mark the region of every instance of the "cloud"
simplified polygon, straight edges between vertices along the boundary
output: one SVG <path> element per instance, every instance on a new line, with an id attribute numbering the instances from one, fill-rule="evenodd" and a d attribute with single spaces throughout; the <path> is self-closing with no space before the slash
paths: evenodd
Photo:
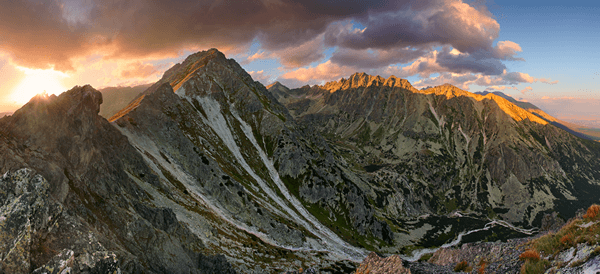
<path id="1" fill-rule="evenodd" d="M 183 0 L 179 1 L 123 0 L 108 1 L 90 0 L 84 5 L 79 1 L 57 0 L 33 1 L 8 1 L 0 5 L 0 16 L 3 22 L 0 26 L 0 48 L 12 55 L 17 63 L 24 66 L 40 68 L 54 68 L 62 71 L 73 70 L 72 58 L 99 52 L 112 58 L 160 58 L 177 56 L 183 49 L 201 49 L 213 47 L 232 51 L 243 49 L 257 38 L 263 48 L 270 51 L 287 49 L 291 50 L 321 35 L 329 24 L 337 20 L 365 16 L 371 11 L 378 12 L 399 7 L 398 2 L 381 0 L 369 1 L 324 1 L 258 0 L 244 1 L 222 0 Z M 290 63 L 298 63 L 301 56 L 290 56 Z M 302 54 L 315 60 L 322 56 L 308 54 Z"/>
<path id="2" fill-rule="evenodd" d="M 120 76 L 123 78 L 146 78 L 158 72 L 157 68 L 154 65 L 150 64 L 143 64 L 140 62 L 136 62 L 127 65 L 126 68 L 121 71 Z"/>
<path id="3" fill-rule="evenodd" d="M 74 75 L 85 75 L 84 80 L 91 79 L 107 84 L 154 80 L 162 68 L 149 63 L 158 60 L 176 58 L 187 52 L 215 47 L 227 53 L 244 53 L 258 45 L 258 51 L 248 57 L 245 62 L 276 58 L 282 65 L 281 76 L 260 74 L 257 70 L 253 76 L 262 82 L 274 77 L 288 83 L 304 81 L 314 83 L 339 79 L 357 71 L 402 77 L 417 76 L 426 78 L 439 73 L 436 77 L 419 81 L 425 83 L 449 82 L 464 87 L 474 84 L 485 86 L 498 86 L 540 82 L 554 85 L 558 82 L 543 78 L 535 78 L 525 73 L 507 71 L 504 61 L 524 60 L 516 55 L 522 51 L 521 45 L 511 41 L 498 41 L 500 26 L 484 5 L 478 5 L 476 1 L 450 0 L 373 0 L 369 1 L 357 0 L 342 1 L 332 0 L 183 0 L 177 1 L 155 0 L 88 0 L 84 2 L 73 0 L 26 0 L 22 1 L 6 1 L 0 7 L 0 52 L 8 53 L 13 64 L 35 68 L 54 68 L 60 71 L 70 71 Z M 92 56 L 97 57 L 96 68 L 85 67 L 83 60 Z M 98 77 L 89 75 L 107 69 Z M 317 61 L 321 64 L 309 66 Z"/>
<path id="4" fill-rule="evenodd" d="M 477 52 L 473 54 L 463 53 L 454 54 L 447 48 L 446 48 L 436 55 L 436 63 L 443 68 L 443 71 L 457 73 L 465 73 L 469 72 L 476 73 L 481 73 L 487 75 L 497 75 L 502 73 L 507 68 L 499 59 L 487 57 L 488 56 Z"/>
<path id="5" fill-rule="evenodd" d="M 264 51 L 260 51 L 255 53 L 246 59 L 246 62 L 252 62 L 258 60 L 270 59 L 275 57 L 275 56 L 271 54 Z"/>
<path id="6" fill-rule="evenodd" d="M 514 87 L 504 86 L 490 86 L 485 89 L 487 91 L 499 91 L 511 89 L 512 90 L 518 90 L 518 88 L 513 86 Z"/>
<path id="7" fill-rule="evenodd" d="M 325 48 L 323 42 L 322 35 L 307 42 L 301 44 L 297 46 L 293 46 L 289 47 L 279 50 L 273 52 L 272 55 L 278 58 L 283 66 L 287 68 L 295 68 L 303 66 L 308 65 L 313 62 L 321 60 L 325 57 L 324 52 Z"/>
<path id="8" fill-rule="evenodd" d="M 0 91 L 0 102 L 9 100 L 10 94 L 8 91 L 18 86 L 20 82 L 24 79 L 25 73 L 14 66 L 9 61 L 8 57 L 0 55 L 0 81 L 2 88 Z M 7 110 L 5 109 L 3 110 L 1 105 L 0 107 L 0 112 Z M 11 111 L 15 107 L 11 105 Z"/>
<path id="9" fill-rule="evenodd" d="M 404 48 L 394 48 L 387 50 L 376 49 L 374 50 L 362 50 L 342 48 L 337 50 L 332 54 L 331 61 L 337 64 L 345 66 L 352 66 L 367 69 L 384 67 L 392 64 L 413 62 L 413 61 L 427 53 L 429 49 L 421 48 L 402 47 Z"/>
<path id="10" fill-rule="evenodd" d="M 74 69 L 72 59 L 98 53 L 110 58 L 161 58 L 178 56 L 183 49 L 201 49 L 213 47 L 233 52 L 246 50 L 253 41 L 259 41 L 263 56 L 255 55 L 253 59 L 276 57 L 286 68 L 296 68 L 324 59 L 324 46 L 335 46 L 340 49 L 334 55 L 334 62 L 343 65 L 365 66 L 373 69 L 379 61 L 383 68 L 393 62 L 404 63 L 424 55 L 423 49 L 435 45 L 449 45 L 464 53 L 498 50 L 499 59 L 521 50 L 519 46 L 509 41 L 499 42 L 495 50 L 491 43 L 498 37 L 499 25 L 483 7 L 475 7 L 458 0 L 435 0 L 421 1 L 409 0 L 391 1 L 383 0 L 363 1 L 305 0 L 301 1 L 283 0 L 258 0 L 244 1 L 222 0 L 183 0 L 179 1 L 121 0 L 110 1 L 90 0 L 84 5 L 81 1 L 61 0 L 42 1 L 10 1 L 0 6 L 0 17 L 3 21 L 0 31 L 0 48 L 12 54 L 16 62 L 22 65 L 41 68 L 53 67 L 62 71 Z M 352 59 L 353 50 L 374 49 L 374 53 Z M 363 24 L 366 28 L 359 30 L 352 28 L 352 22 Z"/>
<path id="11" fill-rule="evenodd" d="M 577 99 L 581 100 L 585 100 L 587 99 L 583 99 L 574 97 L 566 97 L 568 96 L 562 97 L 552 97 L 544 96 L 540 99 L 542 100 L 555 101 L 574 100 L 578 100 Z"/>
<path id="12" fill-rule="evenodd" d="M 265 85 L 269 84 L 268 82 L 271 77 L 271 76 L 265 73 L 264 74 L 264 70 L 259 70 L 261 71 L 250 71 L 248 72 L 252 77 L 254 81 L 258 81 Z"/>
<path id="13" fill-rule="evenodd" d="M 493 48 L 494 57 L 504 60 L 517 60 L 524 61 L 524 59 L 520 58 L 516 58 L 515 56 L 518 52 L 522 52 L 521 46 L 516 43 L 511 41 L 500 41 L 500 43 L 499 41 L 494 49 Z"/>
<path id="14" fill-rule="evenodd" d="M 600 108 L 600 99 L 592 98 L 586 98 L 569 96 L 551 97 L 545 96 L 540 99 L 535 98 L 531 98 L 531 102 L 553 116 L 566 121 L 578 123 L 589 126 L 600 128 L 600 112 L 598 111 Z"/>
<path id="15" fill-rule="evenodd" d="M 419 57 L 410 65 L 403 67 L 388 67 L 388 70 L 396 70 L 398 74 L 411 76 L 416 75 L 425 78 L 429 77 L 431 74 L 447 72 L 457 74 L 472 73 L 488 75 L 501 75 L 506 71 L 506 67 L 499 58 L 493 58 L 493 54 L 479 51 L 474 53 L 464 53 L 446 46 L 439 51 L 433 50 Z M 512 75 L 512 77 L 518 77 L 518 75 Z"/>
<path id="16" fill-rule="evenodd" d="M 530 83 L 541 82 L 542 79 L 532 77 L 528 74 L 519 72 L 508 72 L 504 71 L 501 75 L 488 75 L 465 73 L 461 74 L 449 73 L 442 73 L 438 76 L 420 80 L 414 83 L 414 87 L 435 86 L 447 83 L 454 85 L 462 89 L 468 90 L 470 85 L 476 84 L 474 85 L 494 87 L 508 85 L 515 85 L 523 83 Z M 530 92 L 530 87 L 524 89 Z"/>
<path id="17" fill-rule="evenodd" d="M 284 80 L 296 80 L 302 82 L 306 84 L 311 83 L 318 83 L 327 81 L 336 80 L 346 76 L 350 75 L 355 72 L 354 68 L 342 66 L 336 64 L 329 60 L 325 62 L 313 67 L 305 68 L 300 68 L 296 70 L 288 72 L 284 74 L 280 77 Z"/>
<path id="18" fill-rule="evenodd" d="M 70 60 L 74 56 L 86 54 L 94 46 L 102 46 L 102 41 L 95 40 L 84 25 L 78 24 L 73 25 L 63 18 L 63 9 L 58 1 L 4 1 L 0 7 L 0 17 L 3 21 L 0 25 L 0 49 L 12 56 L 16 64 L 28 67 L 44 69 L 54 68 L 61 71 L 74 70 Z"/>
<path id="19" fill-rule="evenodd" d="M 526 93 L 533 92 L 533 88 L 530 86 L 528 86 L 526 87 L 520 91 L 521 93 L 525 95 Z"/>
<path id="20" fill-rule="evenodd" d="M 554 84 L 558 84 L 559 82 L 558 80 L 552 81 L 549 79 L 544 78 L 540 78 L 539 81 L 543 83 L 554 85 Z"/>
<path id="21" fill-rule="evenodd" d="M 281 64 L 287 69 L 296 68 L 308 65 L 325 57 L 324 52 L 325 48 L 323 44 L 322 35 L 311 40 L 301 44 L 292 46 L 277 50 L 270 51 L 260 50 L 247 58 L 241 63 L 246 64 L 257 60 L 274 59 L 278 59 Z"/>
<path id="22" fill-rule="evenodd" d="M 437 86 L 445 84 L 451 84 L 465 90 L 468 90 L 469 86 L 475 82 L 481 76 L 468 73 L 459 75 L 455 74 L 447 73 L 443 73 L 438 76 L 424 79 L 418 81 L 412 84 L 414 87 L 419 88 L 430 86 Z"/>

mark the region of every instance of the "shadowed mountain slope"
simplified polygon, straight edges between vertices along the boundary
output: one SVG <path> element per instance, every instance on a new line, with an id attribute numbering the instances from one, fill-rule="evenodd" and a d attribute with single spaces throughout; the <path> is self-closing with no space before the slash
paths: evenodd
<path id="1" fill-rule="evenodd" d="M 104 102 L 100 107 L 99 115 L 103 117 L 108 119 L 118 112 L 127 105 L 135 98 L 141 93 L 152 85 L 148 84 L 146 85 L 141 85 L 130 87 L 110 87 L 104 88 L 99 90 L 102 94 Z"/>

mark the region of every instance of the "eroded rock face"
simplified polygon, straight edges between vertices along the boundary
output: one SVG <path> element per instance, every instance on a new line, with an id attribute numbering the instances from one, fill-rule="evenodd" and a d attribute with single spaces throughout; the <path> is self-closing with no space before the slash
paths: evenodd
<path id="1" fill-rule="evenodd" d="M 34 176 L 32 171 L 27 169 L 22 169 L 13 173 L 9 172 L 5 173 L 0 179 L 0 251 L 1 265 L 0 270 L 5 273 L 24 273 L 29 272 L 31 267 L 32 255 L 30 249 L 35 238 L 34 233 L 43 228 L 47 227 L 52 218 L 50 214 L 52 210 L 48 200 L 48 183 L 42 176 L 38 175 Z"/>

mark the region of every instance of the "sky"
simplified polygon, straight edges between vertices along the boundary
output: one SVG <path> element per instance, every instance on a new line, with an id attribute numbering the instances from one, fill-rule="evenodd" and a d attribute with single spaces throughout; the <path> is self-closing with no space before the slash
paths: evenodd
<path id="1" fill-rule="evenodd" d="M 266 85 L 278 81 L 292 88 L 308 84 L 321 84 L 360 72 L 387 77 L 392 76 L 408 79 L 417 89 L 449 83 L 471 92 L 499 90 L 520 100 L 534 103 L 552 115 L 573 120 L 600 120 L 600 52 L 598 48 L 600 37 L 600 4 L 595 1 L 560 1 L 374 0 L 302 0 L 258 0 L 236 1 L 229 0 L 173 1 L 149 0 L 0 0 L 0 112 L 15 110 L 36 94 L 43 92 L 57 94 L 76 85 L 90 84 L 96 88 L 137 85 L 158 81 L 163 72 L 192 53 L 215 47 L 237 61 L 256 79 Z"/>

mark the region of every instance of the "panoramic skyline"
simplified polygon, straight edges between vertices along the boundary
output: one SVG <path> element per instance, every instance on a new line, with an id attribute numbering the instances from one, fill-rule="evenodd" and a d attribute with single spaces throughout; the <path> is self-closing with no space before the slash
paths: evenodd
<path id="1" fill-rule="evenodd" d="M 529 101 L 561 118 L 600 120 L 600 71 L 597 66 L 600 56 L 595 49 L 600 36 L 599 4 L 580 1 L 530 1 L 526 3 L 515 1 L 494 2 L 445 0 L 431 1 L 287 1 L 165 1 L 77 1 L 71 0 L 25 1 L 3 1 L 0 10 L 0 112 L 15 110 L 37 93 L 44 92 L 56 94 L 78 85 L 90 84 L 97 88 L 112 86 L 129 86 L 153 82 L 159 79 L 164 71 L 194 52 L 214 47 L 235 59 L 257 80 L 266 85 L 278 80 L 291 88 L 307 84 L 319 84 L 349 76 L 356 71 L 386 77 L 393 75 L 407 79 L 417 88 L 449 83 L 472 92 L 498 90 L 522 100 Z"/>

